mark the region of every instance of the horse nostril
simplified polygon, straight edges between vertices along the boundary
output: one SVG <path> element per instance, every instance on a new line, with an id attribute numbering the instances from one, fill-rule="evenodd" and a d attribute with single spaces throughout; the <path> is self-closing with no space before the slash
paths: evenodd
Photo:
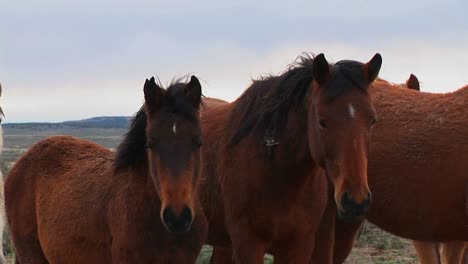
<path id="1" fill-rule="evenodd" d="M 174 211 L 170 208 L 168 207 L 163 210 L 162 217 L 163 222 L 168 226 L 172 226 L 173 223 L 176 218 Z"/>
<path id="2" fill-rule="evenodd" d="M 343 209 L 347 210 L 354 206 L 355 204 L 350 197 L 351 196 L 347 193 L 349 192 L 344 192 L 342 196 L 341 204 L 342 204 Z"/>
<path id="3" fill-rule="evenodd" d="M 344 192 L 342 196 L 341 203 L 343 211 L 343 213 L 348 217 L 355 217 L 364 216 L 369 210 L 371 203 L 371 195 L 369 191 L 368 196 L 363 202 L 359 203 L 355 202 L 349 194 L 348 192 Z"/>
<path id="4" fill-rule="evenodd" d="M 181 221 L 182 221 L 185 228 L 189 228 L 191 225 L 193 220 L 192 211 L 186 206 L 185 206 L 182 212 L 181 217 Z"/>
<path id="5" fill-rule="evenodd" d="M 168 231 L 176 233 L 186 232 L 190 230 L 193 221 L 193 217 L 192 212 L 187 206 L 184 206 L 181 213 L 177 215 L 172 208 L 168 207 L 163 210 L 162 215 L 162 220 Z"/>

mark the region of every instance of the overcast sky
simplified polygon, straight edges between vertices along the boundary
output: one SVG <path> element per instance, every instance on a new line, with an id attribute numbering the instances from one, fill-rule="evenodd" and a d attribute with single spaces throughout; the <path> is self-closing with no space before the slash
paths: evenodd
<path id="1" fill-rule="evenodd" d="M 392 82 L 404 82 L 412 72 L 420 79 L 424 92 L 450 92 L 468 83 L 468 1 L 357 1 L 255 1 L 90 1 L 53 1 L 49 0 L 9 1 L 0 0 L 0 81 L 3 86 L 1 104 L 6 114 L 6 122 L 72 120 L 105 115 L 132 115 L 144 101 L 142 89 L 145 78 L 157 75 L 163 83 L 169 83 L 173 76 L 195 74 L 203 79 L 203 91 L 205 95 L 233 101 L 250 83 L 250 79 L 266 73 L 279 73 L 302 52 L 324 53 L 329 61 L 348 59 L 367 61 L 378 51 L 382 54 L 384 61 L 380 76 Z"/>

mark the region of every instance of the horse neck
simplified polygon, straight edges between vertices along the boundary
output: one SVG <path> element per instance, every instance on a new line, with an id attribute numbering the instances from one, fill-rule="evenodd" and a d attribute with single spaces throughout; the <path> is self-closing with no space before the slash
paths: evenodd
<path id="1" fill-rule="evenodd" d="M 131 191 L 136 191 L 141 194 L 144 193 L 147 197 L 153 201 L 158 205 L 160 205 L 160 199 L 157 193 L 153 180 L 150 175 L 147 159 L 145 155 L 145 160 L 141 161 L 133 166 L 124 170 L 117 172 L 114 176 L 114 188 L 118 193 L 122 188 Z"/>
<path id="2" fill-rule="evenodd" d="M 278 139 L 278 145 L 273 147 L 271 157 L 274 167 L 290 170 L 296 168 L 301 168 L 308 169 L 313 167 L 313 162 L 310 154 L 307 133 L 307 115 L 305 109 L 299 108 L 301 109 L 295 110 L 296 109 L 289 110 L 287 124 L 286 122 L 286 127 Z M 262 148 L 266 148 L 265 144 L 263 144 Z"/>

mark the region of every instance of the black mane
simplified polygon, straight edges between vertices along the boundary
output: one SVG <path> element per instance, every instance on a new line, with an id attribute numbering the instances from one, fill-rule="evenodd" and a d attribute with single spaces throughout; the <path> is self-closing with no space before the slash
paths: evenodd
<path id="1" fill-rule="evenodd" d="M 314 58 L 313 54 L 306 53 L 298 57 L 294 63 L 290 65 L 286 71 L 280 75 L 276 76 L 269 76 L 253 81 L 252 85 L 239 97 L 234 108 L 231 116 L 234 132 L 230 140 L 231 145 L 237 144 L 246 136 L 253 131 L 260 133 L 264 138 L 278 139 L 281 135 L 287 123 L 288 114 L 292 110 L 298 111 L 303 102 L 308 88 L 310 88 L 313 80 L 313 71 L 312 67 Z M 352 87 L 357 87 L 365 92 L 366 87 L 362 70 L 362 63 L 354 61 L 341 61 L 332 66 L 332 78 L 327 85 L 325 95 L 328 100 L 332 100 Z"/>
<path id="2" fill-rule="evenodd" d="M 115 156 L 113 164 L 114 170 L 116 173 L 125 169 L 131 168 L 139 165 L 146 160 L 146 147 L 147 139 L 146 135 L 147 117 L 144 104 L 132 119 L 129 130 L 125 135 L 123 140 L 118 147 Z M 184 93 L 184 89 L 186 84 L 180 81 L 187 78 L 185 77 L 173 81 L 170 85 L 164 92 L 164 99 L 159 110 L 162 113 L 176 114 L 182 116 L 186 119 L 192 121 L 198 120 L 198 109 L 192 104 Z"/>

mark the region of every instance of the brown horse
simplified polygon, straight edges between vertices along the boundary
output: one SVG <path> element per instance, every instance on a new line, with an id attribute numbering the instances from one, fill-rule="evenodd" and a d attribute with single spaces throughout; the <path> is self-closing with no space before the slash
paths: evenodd
<path id="1" fill-rule="evenodd" d="M 443 94 L 422 93 L 391 84 L 383 80 L 376 80 L 370 90 L 379 118 L 373 134 L 372 154 L 369 163 L 369 184 L 373 194 L 373 204 L 367 219 L 384 230 L 399 236 L 415 240 L 434 241 L 468 240 L 467 214 L 468 156 L 463 153 L 468 153 L 468 85 L 453 93 Z M 350 253 L 356 235 L 361 223 L 348 224 L 338 220 L 335 227 L 334 244 L 334 263 L 342 263 Z M 333 230 L 329 222 L 322 224 L 321 229 Z M 333 232 L 329 232 L 331 239 L 333 241 Z M 328 250 L 323 248 L 316 253 Z M 334 206 L 330 200 L 329 206 Z"/>
<path id="2" fill-rule="evenodd" d="M 468 264 L 468 252 L 467 247 L 468 243 L 463 241 L 453 241 L 442 243 L 436 242 L 416 241 L 412 241 L 418 257 L 420 264 Z M 411 74 L 410 78 L 409 78 L 405 84 L 407 88 L 419 91 L 420 87 L 419 81 L 415 75 Z"/>
<path id="3" fill-rule="evenodd" d="M 211 107 L 209 103 L 202 115 L 202 124 L 205 142 L 203 170 L 205 179 L 202 190 L 203 202 L 210 225 L 208 243 L 216 247 L 212 263 L 230 263 L 232 254 L 238 264 L 263 263 L 264 253 L 269 252 L 275 255 L 275 263 L 307 263 L 313 250 L 306 244 L 315 242 L 315 233 L 327 202 L 327 178 L 334 184 L 336 192 L 332 195 L 336 201 L 340 217 L 349 220 L 363 218 L 372 202 L 367 184 L 367 159 L 371 128 L 374 121 L 375 113 L 367 91 L 369 84 L 377 77 L 382 60 L 378 53 L 366 64 L 354 61 L 341 61 L 331 66 L 322 53 L 314 58 L 303 56 L 298 64 L 291 67 L 281 75 L 268 77 L 254 82 L 235 102 Z M 233 254 L 229 251 L 232 242 Z"/>
<path id="4" fill-rule="evenodd" d="M 115 154 L 109 150 L 91 142 L 67 136 L 52 137 L 37 143 L 15 164 L 5 183 L 5 192 L 7 215 L 19 263 L 194 263 L 206 236 L 207 224 L 197 196 L 197 185 L 201 164 L 201 131 L 198 113 L 201 95 L 201 87 L 197 78 L 192 77 L 189 83 L 174 82 L 166 91 L 159 87 L 152 78 L 144 84 L 145 104 L 132 121 L 131 128 Z"/>
<path id="5" fill-rule="evenodd" d="M 412 89 L 413 90 L 420 91 L 420 84 L 418 79 L 414 74 L 410 74 L 410 76 L 408 80 L 407 80 L 405 84 L 406 88 Z"/>
<path id="6" fill-rule="evenodd" d="M 468 264 L 468 253 L 467 242 L 463 241 L 452 241 L 440 243 L 436 242 L 417 241 L 413 241 L 413 244 L 417 253 L 420 264 Z"/>

